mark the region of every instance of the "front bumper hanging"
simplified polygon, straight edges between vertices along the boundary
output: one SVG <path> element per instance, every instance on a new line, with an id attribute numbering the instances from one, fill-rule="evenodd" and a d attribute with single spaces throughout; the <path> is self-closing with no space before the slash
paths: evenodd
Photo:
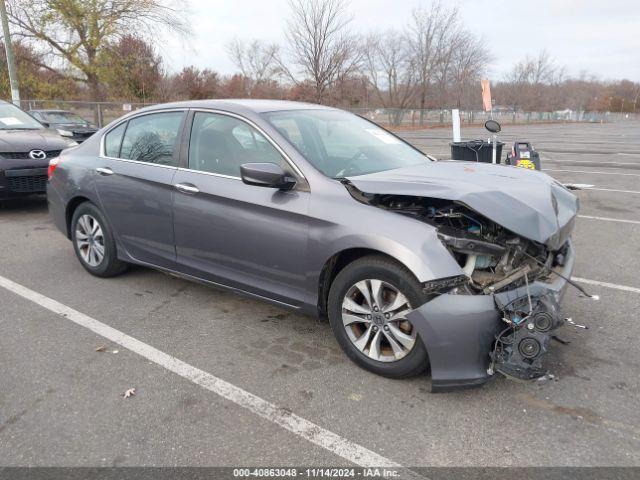
<path id="1" fill-rule="evenodd" d="M 535 378 L 541 370 L 540 360 L 546 350 L 550 331 L 561 323 L 558 305 L 562 299 L 575 264 L 575 252 L 569 240 L 563 268 L 552 282 L 536 281 L 527 286 L 491 295 L 464 295 L 442 294 L 411 312 L 406 318 L 415 326 L 428 352 L 431 367 L 432 391 L 436 392 L 483 385 L 493 375 L 492 366 L 506 375 Z M 530 331 L 523 325 L 518 330 L 520 337 L 514 337 L 511 345 L 506 344 L 496 348 L 496 340 L 508 325 L 502 320 L 512 306 L 524 302 L 532 307 L 531 318 L 539 318 Z M 522 342 L 524 334 L 538 341 L 541 351 L 535 352 L 535 341 Z M 534 353 L 537 360 L 530 360 Z M 513 318 L 514 324 L 519 320 Z"/>

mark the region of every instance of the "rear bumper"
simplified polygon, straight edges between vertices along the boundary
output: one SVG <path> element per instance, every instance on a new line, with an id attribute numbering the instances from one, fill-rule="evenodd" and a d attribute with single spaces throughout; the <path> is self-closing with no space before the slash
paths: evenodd
<path id="1" fill-rule="evenodd" d="M 407 317 L 416 328 L 427 350 L 431 366 L 432 382 L 432 391 L 436 392 L 482 385 L 492 376 L 489 372 L 490 356 L 496 337 L 505 326 L 501 319 L 501 311 L 497 305 L 506 305 L 516 299 L 527 296 L 527 289 L 523 287 L 493 295 L 458 295 L 444 294 L 414 310 Z M 553 275 L 554 280 L 550 282 L 536 281 L 530 285 L 529 290 L 532 298 L 549 296 L 559 303 L 564 295 L 567 285 L 566 280 L 557 275 Z M 570 239 L 564 266 L 560 273 L 563 277 L 570 278 L 575 264 L 575 252 Z"/>
<path id="2" fill-rule="evenodd" d="M 53 184 L 50 181 L 47 185 L 47 197 L 49 216 L 55 225 L 65 236 L 69 238 L 69 233 L 67 225 L 66 212 L 66 204 L 61 196 L 58 192 Z"/>

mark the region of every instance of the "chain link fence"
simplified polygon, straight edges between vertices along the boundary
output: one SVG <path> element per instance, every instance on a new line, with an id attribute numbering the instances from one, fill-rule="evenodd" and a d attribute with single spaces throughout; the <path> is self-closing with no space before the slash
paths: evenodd
<path id="1" fill-rule="evenodd" d="M 23 100 L 20 105 L 24 110 L 51 109 L 70 110 L 96 125 L 101 127 L 129 112 L 147 106 L 154 103 L 96 102 L 52 100 Z M 493 118 L 504 124 L 519 124 L 557 122 L 585 122 L 596 123 L 640 120 L 640 114 L 634 113 L 612 112 L 593 112 L 566 110 L 551 112 L 531 112 L 498 110 L 493 112 Z M 377 123 L 394 128 L 416 128 L 442 126 L 450 125 L 452 113 L 450 109 L 432 109 L 428 110 L 412 109 L 356 108 L 347 108 L 347 110 L 367 118 Z M 490 118 L 490 113 L 478 110 L 460 110 L 462 125 L 480 125 Z"/>
<path id="2" fill-rule="evenodd" d="M 148 103 L 102 102 L 69 101 L 57 100 L 21 100 L 21 108 L 26 111 L 46 109 L 67 110 L 77 114 L 88 121 L 99 127 L 106 125 L 112 121 L 131 111 L 139 109 L 146 106 L 153 105 L 153 103 Z"/>
<path id="3" fill-rule="evenodd" d="M 492 113 L 479 110 L 460 110 L 461 123 L 468 125 L 480 125 L 492 118 L 504 124 L 519 124 L 565 122 L 582 122 L 595 123 L 631 121 L 640 119 L 639 114 L 612 112 L 593 112 L 566 110 L 551 112 L 532 112 L 499 110 Z M 436 110 L 402 109 L 350 109 L 351 111 L 378 123 L 400 128 L 415 128 L 452 125 L 452 111 L 448 109 Z"/>

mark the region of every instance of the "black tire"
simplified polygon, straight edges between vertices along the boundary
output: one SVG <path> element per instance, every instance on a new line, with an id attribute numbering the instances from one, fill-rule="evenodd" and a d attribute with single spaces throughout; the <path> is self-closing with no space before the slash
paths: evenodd
<path id="1" fill-rule="evenodd" d="M 379 375 L 392 378 L 408 378 L 422 373 L 429 365 L 427 350 L 418 335 L 412 349 L 403 357 L 391 362 L 384 362 L 373 359 L 358 349 L 350 338 L 343 324 L 342 315 L 342 304 L 349 290 L 358 282 L 368 279 L 380 280 L 393 286 L 401 292 L 408 300 L 412 308 L 416 308 L 424 303 L 427 299 L 423 292 L 420 284 L 410 271 L 396 261 L 379 255 L 371 255 L 359 259 L 346 266 L 336 277 L 331 286 L 328 299 L 328 312 L 329 322 L 339 344 L 348 357 L 358 365 L 363 368 Z"/>
<path id="2" fill-rule="evenodd" d="M 101 211 L 93 204 L 89 202 L 84 202 L 75 209 L 71 222 L 71 234 L 74 250 L 82 266 L 91 274 L 98 277 L 106 278 L 115 276 L 120 274 L 127 270 L 129 265 L 117 258 L 117 249 L 115 241 L 109 225 Z M 101 261 L 96 265 L 91 265 L 84 259 L 79 247 L 77 239 L 78 222 L 83 215 L 88 215 L 97 221 L 102 230 L 102 234 L 104 250 L 104 255 Z"/>

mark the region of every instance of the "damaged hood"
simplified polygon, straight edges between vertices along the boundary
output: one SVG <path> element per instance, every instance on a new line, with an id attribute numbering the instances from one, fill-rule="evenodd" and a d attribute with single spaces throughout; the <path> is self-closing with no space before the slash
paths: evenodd
<path id="1" fill-rule="evenodd" d="M 507 166 L 457 161 L 439 161 L 420 165 L 347 178 L 350 183 L 364 193 L 416 196 L 455 201 L 468 207 L 516 234 L 531 240 L 545 244 L 550 250 L 558 250 L 570 236 L 579 206 L 578 198 L 545 173 Z"/>

